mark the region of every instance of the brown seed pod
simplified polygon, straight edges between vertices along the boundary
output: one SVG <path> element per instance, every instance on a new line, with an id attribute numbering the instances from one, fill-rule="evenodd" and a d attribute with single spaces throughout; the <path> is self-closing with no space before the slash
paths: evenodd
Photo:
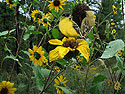
<path id="1" fill-rule="evenodd" d="M 86 17 L 86 11 L 92 10 L 85 4 L 77 4 L 75 8 L 74 7 L 72 14 L 73 18 L 73 22 L 74 21 L 79 25 L 77 26 L 81 27 L 82 20 Z"/>

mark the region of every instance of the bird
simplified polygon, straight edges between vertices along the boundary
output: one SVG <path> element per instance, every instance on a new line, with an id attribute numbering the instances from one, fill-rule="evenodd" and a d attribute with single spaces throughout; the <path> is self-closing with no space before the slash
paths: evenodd
<path id="1" fill-rule="evenodd" d="M 87 17 L 83 18 L 81 25 L 81 32 L 84 37 L 88 35 L 87 34 L 91 31 L 92 28 L 95 24 L 95 17 L 96 17 L 92 11 L 86 11 L 86 16 Z"/>
<path id="2" fill-rule="evenodd" d="M 78 37 L 80 35 L 80 31 L 79 27 L 72 19 L 72 17 L 70 13 L 65 13 L 63 14 L 62 14 L 61 18 L 60 16 L 59 28 L 62 34 L 63 34 L 68 37 Z"/>

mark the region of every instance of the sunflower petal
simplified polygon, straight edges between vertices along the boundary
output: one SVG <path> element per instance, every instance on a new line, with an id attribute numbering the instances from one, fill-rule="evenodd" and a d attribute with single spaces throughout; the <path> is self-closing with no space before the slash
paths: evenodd
<path id="1" fill-rule="evenodd" d="M 29 47 L 28 51 L 30 54 L 34 54 L 33 49 L 32 51 Z"/>
<path id="2" fill-rule="evenodd" d="M 37 46 L 35 45 L 33 45 L 33 51 L 36 52 L 37 50 Z"/>
<path id="3" fill-rule="evenodd" d="M 52 39 L 48 41 L 50 42 L 48 43 L 55 45 L 62 45 L 63 43 L 63 42 L 57 39 Z"/>
<path id="4" fill-rule="evenodd" d="M 69 48 L 63 47 L 61 46 L 59 49 L 59 54 L 61 58 L 65 58 L 63 57 L 70 51 Z"/>
<path id="5" fill-rule="evenodd" d="M 87 45 L 85 45 L 81 44 L 83 45 L 78 45 L 78 47 L 76 49 L 80 51 L 80 52 L 84 57 L 87 61 L 88 62 L 89 61 L 90 51 L 89 46 Z"/>

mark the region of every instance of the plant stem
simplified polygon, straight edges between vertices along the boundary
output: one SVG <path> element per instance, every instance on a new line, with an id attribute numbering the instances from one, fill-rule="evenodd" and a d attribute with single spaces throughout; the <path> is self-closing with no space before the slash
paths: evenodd
<path id="1" fill-rule="evenodd" d="M 51 68 L 51 70 L 46 82 L 43 88 L 42 92 L 39 93 L 42 94 L 46 89 L 47 84 L 51 76 L 53 69 L 55 65 L 55 62 L 54 62 Z"/>

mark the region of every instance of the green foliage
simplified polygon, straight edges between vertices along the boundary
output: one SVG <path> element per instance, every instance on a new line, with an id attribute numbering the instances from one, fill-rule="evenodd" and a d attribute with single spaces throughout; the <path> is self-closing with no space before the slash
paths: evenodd
<path id="1" fill-rule="evenodd" d="M 119 39 L 118 40 L 112 41 L 110 42 L 108 46 L 106 46 L 106 48 L 104 52 L 101 57 L 102 58 L 110 58 L 116 55 L 115 54 L 115 53 L 120 50 L 122 50 L 122 49 L 125 45 L 123 41 Z"/>
<path id="2" fill-rule="evenodd" d="M 124 86 L 125 67 L 124 63 L 125 59 L 125 44 L 124 24 L 123 22 L 124 18 L 123 7 L 123 2 L 120 0 L 102 0 L 102 2 L 95 0 L 83 0 L 65 1 L 66 5 L 62 5 L 63 9 L 59 6 L 59 12 L 56 12 L 55 9 L 50 10 L 48 7 L 49 3 L 48 0 L 27 0 L 17 0 L 15 2 L 16 6 L 12 6 L 10 9 L 10 5 L 5 2 L 0 2 L 0 64 L 0 81 L 9 81 L 14 83 L 13 87 L 17 88 L 16 94 L 23 94 L 21 93 L 30 94 L 53 94 L 57 93 L 56 88 L 58 88 L 64 92 L 64 94 L 114 94 L 112 93 L 118 94 L 122 94 L 124 90 L 123 86 Z M 96 16 L 95 26 L 92 27 L 91 28 L 86 35 L 82 34 L 75 39 L 84 39 L 89 45 L 90 51 L 89 62 L 87 62 L 83 55 L 82 55 L 76 50 L 79 45 L 77 41 L 67 44 L 63 42 L 62 47 L 71 48 L 66 50 L 70 52 L 61 53 L 61 50 L 59 50 L 52 55 L 59 58 L 50 63 L 50 51 L 57 47 L 56 45 L 51 45 L 47 42 L 52 39 L 57 39 L 61 40 L 65 35 L 61 34 L 59 27 L 59 23 L 61 20 L 62 14 L 67 13 L 72 14 L 73 10 L 78 3 L 82 4 L 86 4 L 89 6 Z M 43 26 L 43 22 L 39 22 L 35 21 L 32 15 L 31 16 L 32 11 L 37 9 L 46 14 L 50 13 L 47 21 L 51 24 L 47 26 Z M 117 81 L 121 84 L 119 90 L 115 90 L 114 86 Z M 112 5 L 116 5 L 117 14 L 114 14 L 112 7 Z M 65 58 L 59 59 L 62 56 L 57 56 L 61 54 L 66 54 Z M 37 50 L 33 48 L 33 44 L 34 45 L 38 46 Z M 41 53 L 38 49 L 41 45 L 42 46 Z M 44 64 L 42 66 L 38 66 L 39 62 Z M 39 14 L 33 16 L 40 18 Z M 117 32 L 111 32 L 114 28 Z M 70 51 L 73 45 L 76 47 Z M 38 57 L 36 58 L 34 53 L 37 53 Z M 29 51 L 28 48 L 33 49 L 33 51 Z M 84 50 L 87 54 L 89 50 L 88 50 Z M 59 78 L 61 74 L 64 78 Z M 115 25 L 110 24 L 114 21 Z M 89 27 L 84 27 L 87 29 L 91 27 Z M 45 57 L 47 61 L 44 62 Z M 69 81 L 65 83 L 66 79 Z M 39 61 L 40 56 L 42 59 Z M 94 5 L 97 8 L 93 8 Z M 85 49 L 83 46 L 81 49 Z M 54 86 L 56 82 L 57 86 Z M 81 19 L 78 17 L 79 20 L 83 20 Z M 79 27 L 79 28 L 81 32 L 81 28 Z M 78 14 L 73 15 L 77 16 Z M 120 56 L 118 53 L 119 50 Z M 36 52 L 40 52 L 39 54 Z"/>

